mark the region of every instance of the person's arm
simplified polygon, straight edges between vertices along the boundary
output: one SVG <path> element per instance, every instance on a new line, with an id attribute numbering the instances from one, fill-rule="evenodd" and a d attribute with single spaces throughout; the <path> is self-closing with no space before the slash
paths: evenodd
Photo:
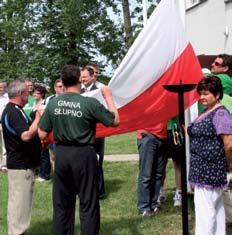
<path id="1" fill-rule="evenodd" d="M 44 140 L 48 137 L 49 133 L 50 132 L 47 132 L 39 127 L 38 130 L 38 135 L 41 141 L 43 142 L 43 140 Z M 44 111 L 44 107 L 43 107 L 37 111 L 39 112 L 39 113 L 41 117 L 43 116 L 45 110 Z M 46 120 L 45 123 L 47 123 Z M 42 118 L 43 119 L 45 117 Z"/>
<path id="2" fill-rule="evenodd" d="M 112 126 L 116 127 L 119 126 L 120 121 L 119 116 L 119 114 L 114 102 L 112 95 L 111 89 L 107 86 L 103 86 L 102 88 L 101 86 L 101 91 L 104 98 L 106 102 L 107 107 L 109 111 L 113 112 L 115 116 L 114 121 L 112 125 Z"/>
<path id="3" fill-rule="evenodd" d="M 227 163 L 227 168 L 228 172 L 231 172 L 232 170 L 232 128 L 231 123 L 232 117 L 228 110 L 226 109 L 223 106 L 217 110 L 213 118 L 213 123 L 216 130 L 217 135 L 220 136 L 223 141 L 225 154 L 226 159 Z"/>
<path id="4" fill-rule="evenodd" d="M 223 134 L 222 136 L 221 134 L 222 141 L 223 139 L 225 153 L 226 157 L 227 164 L 227 168 L 228 172 L 232 172 L 232 135 L 227 135 Z"/>
<path id="5" fill-rule="evenodd" d="M 47 139 L 46 138 L 49 134 L 49 133 L 45 131 L 40 128 L 38 128 L 38 135 L 41 140 Z"/>
<path id="6" fill-rule="evenodd" d="M 21 136 L 20 136 L 23 141 L 26 142 L 30 141 L 37 133 L 38 129 L 38 124 L 40 120 L 41 117 L 39 113 L 37 112 L 36 111 L 36 116 L 34 120 L 27 131 L 22 132 Z"/>

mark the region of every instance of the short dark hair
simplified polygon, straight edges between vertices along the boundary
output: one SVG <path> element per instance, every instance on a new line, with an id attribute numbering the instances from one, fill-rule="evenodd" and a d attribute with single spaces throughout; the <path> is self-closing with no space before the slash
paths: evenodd
<path id="1" fill-rule="evenodd" d="M 199 82 L 197 86 L 197 91 L 199 95 L 203 90 L 211 92 L 215 97 L 219 94 L 219 99 L 220 101 L 223 97 L 223 89 L 221 81 L 217 76 L 213 76 L 209 77 L 203 77 L 201 81 Z"/>
<path id="2" fill-rule="evenodd" d="M 219 54 L 217 57 L 221 58 L 223 61 L 222 67 L 223 66 L 228 66 L 229 70 L 232 70 L 232 56 L 227 54 Z"/>
<path id="3" fill-rule="evenodd" d="M 57 79 L 56 79 L 54 83 L 54 85 L 55 87 L 57 83 L 61 82 L 62 84 L 62 82 L 61 78 Z"/>
<path id="4" fill-rule="evenodd" d="M 93 68 L 97 70 L 99 70 L 99 68 L 97 64 L 93 63 L 89 63 L 88 65 L 87 63 L 87 67 Z"/>
<path id="5" fill-rule="evenodd" d="M 87 66 L 84 67 L 80 70 L 82 71 L 87 70 L 90 76 L 94 76 L 94 69 L 91 67 L 87 65 Z"/>
<path id="6" fill-rule="evenodd" d="M 65 87 L 68 87 L 73 86 L 79 83 L 80 83 L 80 79 L 79 81 L 80 75 L 80 70 L 78 66 L 76 65 L 65 65 L 62 70 L 61 72 L 61 76 L 62 82 Z"/>
<path id="7" fill-rule="evenodd" d="M 38 84 L 37 83 L 34 87 L 34 91 L 36 91 L 40 92 L 40 95 L 41 93 L 43 100 L 45 97 L 46 92 L 47 92 L 45 87 Z"/>

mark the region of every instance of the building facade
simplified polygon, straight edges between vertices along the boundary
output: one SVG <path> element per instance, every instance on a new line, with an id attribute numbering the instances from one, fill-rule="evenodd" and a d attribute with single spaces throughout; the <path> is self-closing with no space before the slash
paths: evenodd
<path id="1" fill-rule="evenodd" d="M 186 30 L 193 47 L 197 55 L 203 54 L 210 55 L 216 55 L 221 53 L 225 53 L 232 54 L 232 0 L 185 0 L 186 14 Z"/>

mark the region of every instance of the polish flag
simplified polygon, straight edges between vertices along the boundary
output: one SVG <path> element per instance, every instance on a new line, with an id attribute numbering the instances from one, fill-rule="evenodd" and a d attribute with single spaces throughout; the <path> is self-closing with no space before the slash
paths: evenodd
<path id="1" fill-rule="evenodd" d="M 178 114 L 178 99 L 177 94 L 169 92 L 163 88 L 163 85 L 168 85 L 179 84 L 181 80 L 183 84 L 197 84 L 202 77 L 201 67 L 185 32 L 184 27 L 175 4 L 175 0 L 162 0 L 148 20 L 146 25 L 141 32 L 126 55 L 108 85 L 112 90 L 114 100 L 119 111 L 120 119 L 120 126 L 116 128 L 107 128 L 102 125 L 97 125 L 97 136 L 100 137 L 130 132 L 147 127 L 151 127 L 172 117 Z M 196 90 L 185 93 L 185 108 L 190 107 L 197 99 Z M 103 102 L 99 91 L 93 96 Z"/>

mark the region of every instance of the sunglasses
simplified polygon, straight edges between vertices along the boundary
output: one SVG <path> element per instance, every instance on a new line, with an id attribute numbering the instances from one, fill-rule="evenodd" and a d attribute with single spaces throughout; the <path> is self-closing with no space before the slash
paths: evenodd
<path id="1" fill-rule="evenodd" d="M 213 65 L 219 66 L 223 66 L 223 64 L 221 64 L 216 61 L 212 62 L 215 64 Z"/>

